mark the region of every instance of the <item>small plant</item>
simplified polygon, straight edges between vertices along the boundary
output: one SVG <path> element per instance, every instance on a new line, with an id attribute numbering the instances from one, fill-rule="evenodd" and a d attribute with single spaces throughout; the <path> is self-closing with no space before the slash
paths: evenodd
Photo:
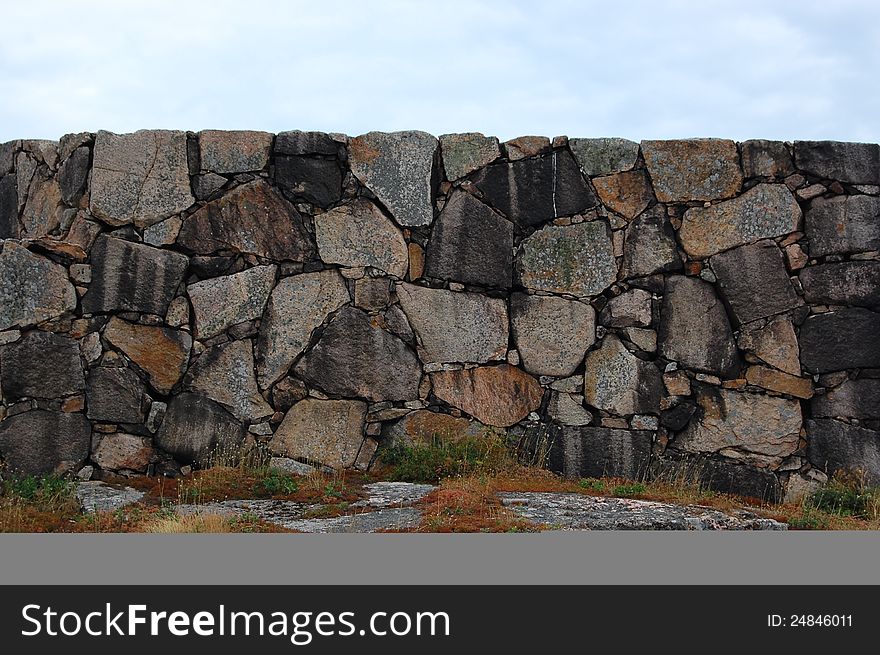
<path id="1" fill-rule="evenodd" d="M 829 524 L 827 518 L 816 511 L 808 505 L 805 505 L 801 515 L 792 517 L 788 519 L 788 524 L 790 528 L 797 530 L 824 530 L 828 528 Z"/>
<path id="2" fill-rule="evenodd" d="M 646 486 L 641 483 L 633 483 L 629 484 L 622 484 L 614 487 L 613 492 L 613 496 L 620 496 L 624 497 L 635 496 L 643 494 L 646 492 Z"/>
<path id="3" fill-rule="evenodd" d="M 324 486 L 323 493 L 324 497 L 339 499 L 345 495 L 345 486 L 343 482 L 339 481 L 331 480 Z"/>
<path id="4" fill-rule="evenodd" d="M 3 482 L 2 491 L 2 496 L 17 499 L 45 510 L 61 509 L 73 501 L 74 495 L 73 483 L 53 475 L 48 476 L 29 476 L 21 478 L 12 478 Z"/>
<path id="5" fill-rule="evenodd" d="M 270 470 L 266 476 L 257 483 L 260 491 L 273 495 L 289 495 L 298 492 L 298 484 L 292 476 L 276 470 Z"/>
<path id="6" fill-rule="evenodd" d="M 880 518 L 880 487 L 869 485 L 865 474 L 859 471 L 853 472 L 838 471 L 827 483 L 813 494 L 809 501 L 809 505 L 816 509 L 839 516 L 872 519 Z"/>
<path id="7" fill-rule="evenodd" d="M 382 461 L 392 467 L 390 478 L 397 481 L 416 482 L 435 484 L 445 478 L 452 478 L 493 474 L 510 465 L 511 461 L 503 436 L 490 431 L 484 436 L 467 438 L 455 441 L 436 435 L 427 443 L 399 444 L 386 449 L 382 456 Z"/>
<path id="8" fill-rule="evenodd" d="M 583 478 L 578 483 L 581 488 L 585 489 L 590 491 L 601 492 L 605 490 L 605 484 L 600 480 L 593 478 Z"/>

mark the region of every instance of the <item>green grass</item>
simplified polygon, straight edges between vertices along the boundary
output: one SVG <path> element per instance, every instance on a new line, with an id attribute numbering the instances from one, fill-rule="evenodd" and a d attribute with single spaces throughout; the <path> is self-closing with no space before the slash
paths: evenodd
<path id="1" fill-rule="evenodd" d="M 64 507 L 74 499 L 74 486 L 72 482 L 53 475 L 46 476 L 29 476 L 21 478 L 12 478 L 3 481 L 0 487 L 0 496 L 9 499 L 16 499 L 38 507 L 44 510 L 50 510 Z"/>
<path id="2" fill-rule="evenodd" d="M 815 492 L 809 500 L 807 505 L 814 509 L 838 516 L 866 519 L 875 519 L 880 518 L 880 487 L 869 485 L 864 475 L 857 473 L 838 473 L 822 487 Z"/>
<path id="3" fill-rule="evenodd" d="M 581 488 L 597 492 L 603 492 L 605 489 L 605 484 L 603 481 L 593 478 L 586 478 L 579 480 L 578 484 Z"/>
<path id="4" fill-rule="evenodd" d="M 615 496 L 621 496 L 626 497 L 631 496 L 635 496 L 643 494 L 647 491 L 646 485 L 639 483 L 632 483 L 630 484 L 623 484 L 615 486 L 612 493 Z"/>
<path id="5" fill-rule="evenodd" d="M 480 437 L 471 437 L 456 441 L 447 440 L 436 436 L 429 442 L 394 446 L 385 450 L 381 456 L 383 463 L 391 466 L 390 479 L 396 481 L 436 484 L 442 479 L 494 473 L 510 464 L 511 458 L 503 437 L 492 432 Z"/>
<path id="6" fill-rule="evenodd" d="M 271 495 L 289 495 L 297 492 L 299 487 L 297 482 L 294 477 L 288 474 L 273 469 L 268 471 L 265 477 L 260 480 L 257 484 L 262 491 Z"/>

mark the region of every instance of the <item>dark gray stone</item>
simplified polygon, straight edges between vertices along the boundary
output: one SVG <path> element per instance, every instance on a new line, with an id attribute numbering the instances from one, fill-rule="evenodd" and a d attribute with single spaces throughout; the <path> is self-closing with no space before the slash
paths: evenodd
<path id="1" fill-rule="evenodd" d="M 189 393 L 183 393 L 174 397 L 170 403 L 164 420 L 155 438 L 156 446 L 183 462 L 209 465 L 214 454 L 236 452 L 245 436 L 245 427 L 220 405 L 200 395 Z"/>
<path id="2" fill-rule="evenodd" d="M 90 165 L 90 151 L 88 147 L 82 146 L 77 148 L 65 161 L 59 169 L 57 177 L 60 187 L 63 202 L 74 207 L 85 189 Z"/>
<path id="3" fill-rule="evenodd" d="M 52 473 L 61 475 L 78 470 L 89 455 L 91 424 L 82 414 L 57 412 L 41 410 L 33 410 L 7 418 L 0 423 L 0 455 L 8 468 L 14 475 L 43 475 Z"/>
<path id="4" fill-rule="evenodd" d="M 710 261 L 712 270 L 716 276 L 721 293 L 731 308 L 735 319 L 740 324 L 771 316 L 798 307 L 800 301 L 789 279 L 781 252 L 773 241 L 766 240 L 742 246 L 714 255 Z"/>
<path id="5" fill-rule="evenodd" d="M 612 476 L 633 479 L 643 479 L 647 473 L 651 455 L 652 433 L 647 431 L 633 431 L 596 427 L 567 427 L 556 428 L 556 435 L 551 446 L 548 462 L 549 468 L 570 478 Z"/>
<path id="6" fill-rule="evenodd" d="M 863 472 L 870 484 L 880 484 L 880 432 L 878 432 L 831 419 L 807 420 L 806 425 L 808 445 L 808 456 L 812 465 L 826 472 L 829 476 L 838 471 Z"/>
<path id="7" fill-rule="evenodd" d="M 795 162 L 800 170 L 817 176 L 854 184 L 880 184 L 880 145 L 865 143 L 826 141 L 794 141 Z"/>
<path id="8" fill-rule="evenodd" d="M 145 387 L 136 373 L 127 368 L 117 368 L 99 367 L 91 370 L 87 383 L 87 415 L 90 419 L 114 423 L 138 424 L 143 422 L 145 417 Z"/>
<path id="9" fill-rule="evenodd" d="M 662 411 L 660 415 L 660 424 L 667 429 L 674 431 L 682 430 L 688 423 L 696 411 L 696 404 L 692 401 L 689 400 L 681 402 L 672 408 Z"/>
<path id="10" fill-rule="evenodd" d="M 746 178 L 761 177 L 770 177 L 783 178 L 795 172 L 791 155 L 785 143 L 781 141 L 759 140 L 749 140 L 741 143 L 741 154 L 744 174 Z"/>
<path id="11" fill-rule="evenodd" d="M 549 154 L 508 163 L 491 164 L 475 175 L 474 182 L 488 202 L 523 229 L 536 226 L 558 217 L 576 214 L 597 205 L 597 199 L 585 181 L 576 163 L 568 151 L 558 151 Z"/>
<path id="12" fill-rule="evenodd" d="M 436 222 L 427 248 L 425 276 L 494 288 L 506 289 L 511 286 L 513 262 L 513 224 L 468 193 L 456 192 L 447 203 Z"/>
<path id="13" fill-rule="evenodd" d="M 181 254 L 102 235 L 96 241 L 91 251 L 92 271 L 92 283 L 82 300 L 83 313 L 96 313 L 118 311 L 134 311 L 164 316 L 188 266 L 188 258 Z"/>
<path id="14" fill-rule="evenodd" d="M 297 156 L 281 156 L 276 158 L 275 167 L 275 181 L 278 186 L 290 194 L 302 198 L 323 208 L 327 208 L 339 201 L 342 195 L 342 171 L 335 160 L 319 159 Z"/>
<path id="15" fill-rule="evenodd" d="M 220 252 L 251 254 L 277 261 L 289 261 L 302 262 L 307 260 L 315 253 L 315 247 L 312 239 L 305 227 L 303 218 L 291 203 L 265 181 L 259 180 L 238 187 L 202 207 L 183 221 L 177 240 L 177 245 L 194 254 L 209 255 Z"/>
<path id="16" fill-rule="evenodd" d="M 665 209 L 659 204 L 635 218 L 626 228 L 622 272 L 623 278 L 642 277 L 661 272 L 680 270 L 682 266 L 673 228 L 666 217 Z"/>
<path id="17" fill-rule="evenodd" d="M 880 379 L 861 378 L 847 380 L 837 387 L 829 390 L 823 395 L 814 396 L 811 402 L 812 417 L 845 417 L 863 419 L 880 419 Z"/>
<path id="18" fill-rule="evenodd" d="M 863 367 L 880 367 L 880 314 L 861 308 L 847 308 L 838 311 L 814 315 L 807 318 L 800 328 L 799 340 L 801 361 L 804 367 L 811 373 L 821 373 Z"/>
<path id="19" fill-rule="evenodd" d="M 32 398 L 56 398 L 80 392 L 85 388 L 85 383 L 78 341 L 52 333 L 40 331 L 31 331 L 17 341 L 0 348 L 0 368 L 3 372 L 2 381 L 3 396 L 8 400 L 16 400 L 27 397 Z"/>
<path id="20" fill-rule="evenodd" d="M 831 263 L 808 267 L 801 271 L 799 277 L 804 290 L 804 296 L 807 302 L 814 304 L 853 305 L 876 309 L 880 308 L 880 262 L 872 261 L 846 261 L 848 262 Z"/>
<path id="21" fill-rule="evenodd" d="M 365 398 L 373 401 L 394 400 L 413 400 L 418 398 L 418 387 L 421 375 L 421 367 L 415 354 L 397 337 L 373 325 L 369 315 L 348 306 L 342 309 L 328 325 L 316 346 L 302 358 L 296 368 L 297 375 L 307 382 L 320 388 L 327 393 L 347 397 Z"/>
<path id="22" fill-rule="evenodd" d="M 338 145 L 328 134 L 320 132 L 295 130 L 282 132 L 276 135 L 274 146 L 275 153 L 279 155 L 337 155 Z"/>
<path id="23" fill-rule="evenodd" d="M 777 476 L 770 471 L 721 459 L 711 459 L 698 456 L 681 457 L 667 451 L 671 455 L 653 463 L 652 472 L 654 478 L 684 481 L 698 484 L 705 488 L 721 493 L 737 495 L 774 503 L 782 500 L 782 488 Z"/>
<path id="24" fill-rule="evenodd" d="M 0 177 L 0 239 L 13 239 L 19 237 L 18 209 L 18 193 L 17 189 L 16 178 L 14 174 L 8 174 Z"/>
<path id="25" fill-rule="evenodd" d="M 209 172 L 204 174 L 194 175 L 192 179 L 193 192 L 198 200 L 206 200 L 210 198 L 224 186 L 228 181 L 224 176 Z"/>
<path id="26" fill-rule="evenodd" d="M 738 367 L 737 351 L 731 327 L 722 303 L 716 296 L 712 285 L 699 279 L 681 276 L 673 276 L 668 279 L 662 307 L 658 337 L 659 351 L 665 358 L 682 363 L 685 367 L 726 376 L 734 373 Z"/>
<path id="27" fill-rule="evenodd" d="M 809 241 L 809 251 L 811 256 L 816 257 L 832 254 L 846 254 L 880 249 L 880 197 L 858 196 L 839 196 L 828 199 L 818 198 L 813 201 L 805 216 L 805 233 Z"/>

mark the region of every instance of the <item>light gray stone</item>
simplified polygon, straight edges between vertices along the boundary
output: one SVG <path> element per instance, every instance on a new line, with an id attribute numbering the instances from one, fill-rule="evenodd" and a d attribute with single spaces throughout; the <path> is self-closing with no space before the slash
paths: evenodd
<path id="1" fill-rule="evenodd" d="M 627 415 L 647 413 L 658 413 L 660 400 L 664 393 L 664 388 L 660 372 L 652 363 L 641 360 L 627 350 L 616 336 L 607 334 L 600 347 L 588 353 L 585 359 L 584 396 L 588 405 L 620 415 Z"/>
<path id="2" fill-rule="evenodd" d="M 353 467 L 364 439 L 363 433 L 367 404 L 361 401 L 349 400 L 324 400 L 309 398 L 294 405 L 288 412 L 270 442 L 270 449 L 276 455 L 312 461 L 339 469 Z"/>
<path id="3" fill-rule="evenodd" d="M 187 139 L 185 131 L 143 130 L 130 134 L 118 135 L 100 130 L 96 137 L 90 189 L 90 211 L 97 218 L 113 226 L 133 223 L 139 227 L 145 227 L 189 208 L 194 202 L 190 187 L 187 159 Z"/>
<path id="4" fill-rule="evenodd" d="M 617 270 L 609 227 L 605 221 L 597 220 L 566 226 L 549 226 L 534 233 L 523 241 L 516 259 L 516 269 L 523 286 L 532 290 L 568 294 L 580 297 L 587 297 L 599 294 L 616 280 Z"/>
<path id="5" fill-rule="evenodd" d="M 283 376 L 297 357 L 304 351 L 314 330 L 322 324 L 330 314 L 349 302 L 349 294 L 343 279 L 336 271 L 328 270 L 283 278 L 271 293 L 257 343 L 257 373 L 260 386 L 265 390 Z"/>
<path id="6" fill-rule="evenodd" d="M 764 239 L 788 234 L 797 230 L 801 216 L 801 211 L 794 197 L 784 184 L 759 184 L 736 198 L 707 207 L 696 207 L 688 209 L 684 215 L 679 235 L 683 247 L 692 257 L 701 258 L 738 246 Z"/>
<path id="7" fill-rule="evenodd" d="M 115 487 L 100 481 L 89 481 L 77 483 L 75 493 L 84 513 L 114 512 L 128 505 L 138 502 L 144 497 L 145 493 L 130 487 Z"/>
<path id="8" fill-rule="evenodd" d="M 479 133 L 443 134 L 439 138 L 445 172 L 448 180 L 454 181 L 492 162 L 500 156 L 499 143 L 497 137 L 487 137 Z"/>
<path id="9" fill-rule="evenodd" d="M 635 288 L 611 299 L 602 311 L 600 317 L 602 324 L 609 327 L 649 327 L 652 321 L 652 301 L 651 294 L 646 290 Z"/>
<path id="10" fill-rule="evenodd" d="M 638 215 L 627 227 L 625 234 L 623 263 L 621 269 L 622 277 L 627 278 L 648 276 L 656 273 L 680 270 L 682 266 L 673 229 L 667 218 L 665 209 L 658 205 Z"/>
<path id="11" fill-rule="evenodd" d="M 259 393 L 255 377 L 252 347 L 250 340 L 239 340 L 216 346 L 203 353 L 191 368 L 187 376 L 189 388 L 222 405 L 241 421 L 254 422 L 272 415 L 274 411 Z"/>
<path id="12" fill-rule="evenodd" d="M 553 421 L 562 425 L 575 426 L 582 426 L 589 425 L 593 419 L 592 413 L 583 407 L 584 396 L 568 393 L 554 392 L 548 406 L 548 415 Z"/>
<path id="13" fill-rule="evenodd" d="M 6 241 L 2 246 L 0 257 L 0 331 L 13 327 L 27 327 L 59 316 L 76 308 L 77 300 L 76 292 L 63 267 L 33 253 L 13 241 Z"/>
<path id="14" fill-rule="evenodd" d="M 435 174 L 435 162 L 438 140 L 427 133 L 414 131 L 389 133 L 371 132 L 351 139 L 348 146 L 350 167 L 354 175 L 375 194 L 390 211 L 397 223 L 403 226 L 429 226 L 433 220 L 433 181 Z"/>
<path id="15" fill-rule="evenodd" d="M 200 339 L 206 339 L 217 335 L 234 325 L 261 317 L 275 282 L 277 265 L 254 267 L 232 275 L 205 280 L 190 285 L 187 290 L 194 312 L 196 336 Z"/>
<path id="16" fill-rule="evenodd" d="M 141 436 L 122 433 L 101 435 L 93 441 L 91 459 L 99 467 L 104 470 L 128 470 L 143 473 L 147 471 L 147 467 L 156 459 L 156 453 L 150 438 Z"/>
<path id="17" fill-rule="evenodd" d="M 423 362 L 468 362 L 481 363 L 505 358 L 508 342 L 508 316 L 505 302 L 500 299 L 490 298 L 477 294 L 434 289 L 408 284 L 398 284 L 396 290 L 402 308 L 424 348 Z"/>
<path id="18" fill-rule="evenodd" d="M 338 264 L 347 267 L 372 267 L 396 278 L 404 278 L 408 269 L 408 252 L 407 245 L 400 230 L 381 211 L 374 203 L 364 200 L 360 200 L 338 207 L 315 217 L 315 233 L 319 256 L 325 263 Z"/>
<path id="19" fill-rule="evenodd" d="M 639 144 L 622 138 L 574 138 L 569 140 L 569 146 L 575 157 L 580 168 L 584 175 L 591 177 L 627 171 L 634 167 L 639 153 Z"/>
<path id="20" fill-rule="evenodd" d="M 514 293 L 510 300 L 511 325 L 515 342 L 525 369 L 534 375 L 566 376 L 571 375 L 582 361 L 585 353 L 595 341 L 595 310 L 589 305 L 582 302 L 550 296 L 539 296 Z"/>

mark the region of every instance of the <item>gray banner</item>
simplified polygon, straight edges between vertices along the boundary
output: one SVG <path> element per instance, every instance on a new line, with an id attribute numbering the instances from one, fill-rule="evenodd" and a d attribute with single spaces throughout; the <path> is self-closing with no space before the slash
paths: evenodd
<path id="1" fill-rule="evenodd" d="M 880 584 L 880 532 L 707 533 L 617 532 L 460 535 L 400 535 L 0 535 L 0 584 L 583 584 Z"/>

